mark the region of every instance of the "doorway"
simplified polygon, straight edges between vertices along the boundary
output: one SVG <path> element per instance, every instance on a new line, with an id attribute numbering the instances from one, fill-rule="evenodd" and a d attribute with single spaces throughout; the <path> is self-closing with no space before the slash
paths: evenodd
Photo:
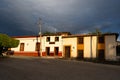
<path id="1" fill-rule="evenodd" d="M 105 55 L 104 50 L 98 50 L 98 55 L 97 56 L 98 60 L 105 60 Z"/>
<path id="2" fill-rule="evenodd" d="M 59 52 L 59 47 L 55 47 L 54 49 L 54 53 L 57 57 Z"/>
<path id="3" fill-rule="evenodd" d="M 36 44 L 36 48 L 35 49 L 36 51 L 40 51 L 40 43 L 38 41 Z"/>
<path id="4" fill-rule="evenodd" d="M 83 59 L 84 54 L 83 56 L 83 50 L 78 50 L 78 53 L 77 58 L 79 59 Z"/>
<path id="5" fill-rule="evenodd" d="M 47 56 L 50 56 L 50 47 L 46 47 L 46 52 Z"/>
<path id="6" fill-rule="evenodd" d="M 20 51 L 24 51 L 24 43 L 20 43 Z"/>
<path id="7" fill-rule="evenodd" d="M 65 46 L 65 58 L 70 58 L 71 48 L 70 46 Z"/>

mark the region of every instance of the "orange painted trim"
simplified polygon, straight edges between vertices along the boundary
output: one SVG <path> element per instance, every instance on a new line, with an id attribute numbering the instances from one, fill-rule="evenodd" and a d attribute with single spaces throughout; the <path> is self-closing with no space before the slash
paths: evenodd
<path id="1" fill-rule="evenodd" d="M 77 49 L 80 50 L 84 50 L 84 44 L 79 44 L 78 46 L 77 44 Z"/>
<path id="2" fill-rule="evenodd" d="M 98 49 L 105 49 L 105 44 L 98 44 Z"/>

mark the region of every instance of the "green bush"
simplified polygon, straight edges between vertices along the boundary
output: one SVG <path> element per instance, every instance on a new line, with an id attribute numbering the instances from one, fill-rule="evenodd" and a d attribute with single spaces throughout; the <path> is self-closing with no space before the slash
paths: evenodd
<path id="1" fill-rule="evenodd" d="M 7 48 L 13 48 L 18 46 L 19 44 L 19 40 L 16 40 L 12 38 L 5 34 L 0 34 L 0 55 L 3 55 L 1 54 L 9 49 Z"/>

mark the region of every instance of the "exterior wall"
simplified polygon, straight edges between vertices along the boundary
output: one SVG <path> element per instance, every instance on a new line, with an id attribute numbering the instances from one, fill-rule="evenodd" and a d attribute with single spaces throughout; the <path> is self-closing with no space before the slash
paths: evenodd
<path id="1" fill-rule="evenodd" d="M 43 56 L 47 56 L 46 51 L 46 47 L 50 47 L 50 56 L 54 56 L 55 54 L 54 53 L 54 48 L 57 47 L 59 48 L 58 56 L 57 54 L 56 56 L 62 57 L 63 56 L 62 51 L 63 51 L 62 48 L 62 36 L 43 36 L 41 40 L 42 40 L 41 43 L 42 42 L 41 46 L 42 50 L 41 55 L 39 50 L 39 52 L 35 50 L 36 48 L 36 43 L 39 42 L 40 42 L 40 38 L 41 37 L 36 38 L 38 37 L 30 38 L 15 38 L 21 41 L 19 42 L 22 43 L 24 43 L 24 51 L 20 51 L 20 43 L 19 45 L 17 48 L 13 48 L 10 50 L 14 50 L 14 55 L 30 56 L 40 56 L 38 55 Z M 50 37 L 50 41 L 48 42 L 46 42 L 46 38 L 49 37 Z M 55 41 L 55 37 L 59 37 L 59 41 Z"/>
<path id="2" fill-rule="evenodd" d="M 83 44 L 78 44 L 78 38 L 81 37 L 81 36 L 74 36 L 70 37 L 72 36 L 66 37 L 68 36 L 64 37 L 59 35 L 60 36 L 54 36 L 56 35 L 52 36 L 43 36 L 42 39 L 42 43 L 41 41 L 42 45 L 41 43 L 42 51 L 40 55 L 40 51 L 36 51 L 36 43 L 39 42 L 40 42 L 40 37 L 31 37 L 15 38 L 21 41 L 19 42 L 22 43 L 24 43 L 24 51 L 20 51 L 20 43 L 19 45 L 17 48 L 13 48 L 10 50 L 14 50 L 14 55 L 32 56 L 51 56 L 55 57 L 56 56 L 61 57 L 65 57 L 65 46 L 70 46 L 70 56 L 71 58 L 75 58 L 78 57 L 78 50 L 83 50 L 83 57 L 86 58 L 97 58 L 98 56 L 96 51 L 98 50 L 96 49 L 101 50 L 105 50 L 105 59 L 108 60 L 117 60 L 116 51 L 116 46 L 119 45 L 120 45 L 116 40 L 116 35 L 104 35 L 105 43 L 98 43 L 97 38 L 97 36 L 93 35 L 82 36 L 83 37 Z M 46 47 L 49 47 L 50 49 L 50 55 L 47 55 L 46 51 Z M 57 55 L 55 55 L 55 47 L 58 47 L 59 49 L 59 51 Z M 59 37 L 59 41 L 55 41 L 55 37 Z M 50 37 L 50 41 L 46 42 L 47 37 Z M 97 43 L 99 44 L 96 44 Z"/>
<path id="3" fill-rule="evenodd" d="M 14 51 L 14 55 L 18 55 L 27 56 L 38 56 L 38 53 L 39 52 L 35 51 L 37 41 L 38 42 L 40 42 L 38 37 L 38 40 L 37 37 L 33 37 L 35 38 L 15 38 L 21 41 L 20 42 L 20 43 L 24 43 L 24 51 L 20 51 L 20 45 L 19 43 L 18 47 L 10 49 Z"/>
<path id="4" fill-rule="evenodd" d="M 117 45 L 120 45 L 120 42 L 117 42 Z"/>
<path id="5" fill-rule="evenodd" d="M 75 37 L 73 38 L 63 38 L 63 48 L 66 46 L 70 46 L 71 47 L 70 56 L 72 58 L 78 57 L 77 56 L 77 38 Z M 65 53 L 63 49 L 64 54 L 63 52 L 64 55 L 63 55 L 65 58 Z"/>
<path id="6" fill-rule="evenodd" d="M 96 48 L 97 44 L 96 46 L 97 41 L 96 43 L 97 37 L 95 36 L 86 36 L 88 37 L 83 37 L 84 42 L 83 40 L 84 43 L 82 44 L 78 44 L 77 47 L 78 47 L 77 50 L 83 50 L 83 58 L 96 58 Z"/>
<path id="7" fill-rule="evenodd" d="M 91 41 L 90 37 L 84 37 L 84 58 L 90 58 L 91 56 Z"/>
<path id="8" fill-rule="evenodd" d="M 58 56 L 63 56 L 62 51 L 62 36 L 48 36 L 44 36 L 42 40 L 42 55 L 40 56 L 47 56 L 46 51 L 46 47 L 49 47 L 50 49 L 50 56 L 54 56 L 55 55 L 54 52 L 54 48 L 57 47 L 59 48 Z M 59 37 L 59 41 L 55 41 L 55 37 Z M 46 41 L 47 37 L 50 37 L 50 41 L 46 42 L 48 41 Z M 56 54 L 56 56 L 57 56 L 57 55 Z"/>
<path id="9" fill-rule="evenodd" d="M 115 35 L 107 35 L 109 36 L 105 36 L 105 59 L 108 60 L 116 60 L 116 39 Z"/>
<path id="10" fill-rule="evenodd" d="M 96 58 L 96 48 L 97 44 L 96 46 L 97 41 L 97 37 L 96 36 L 92 36 L 92 58 Z"/>
<path id="11" fill-rule="evenodd" d="M 16 38 L 21 41 L 19 42 L 22 43 L 26 44 L 24 46 L 24 51 L 35 51 L 36 43 L 41 41 L 38 40 L 38 42 L 36 38 Z M 20 43 L 19 45 L 17 48 L 12 48 L 12 50 L 19 51 L 20 51 Z"/>

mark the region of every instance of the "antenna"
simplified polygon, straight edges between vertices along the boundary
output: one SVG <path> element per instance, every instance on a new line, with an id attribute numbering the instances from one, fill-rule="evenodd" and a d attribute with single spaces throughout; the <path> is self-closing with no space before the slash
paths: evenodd
<path id="1" fill-rule="evenodd" d="M 56 31 L 56 28 L 54 30 L 56 34 L 57 29 Z"/>
<path id="2" fill-rule="evenodd" d="M 42 20 L 43 19 L 39 18 L 38 22 L 39 30 L 40 28 L 39 35 L 43 34 L 42 33 Z"/>

